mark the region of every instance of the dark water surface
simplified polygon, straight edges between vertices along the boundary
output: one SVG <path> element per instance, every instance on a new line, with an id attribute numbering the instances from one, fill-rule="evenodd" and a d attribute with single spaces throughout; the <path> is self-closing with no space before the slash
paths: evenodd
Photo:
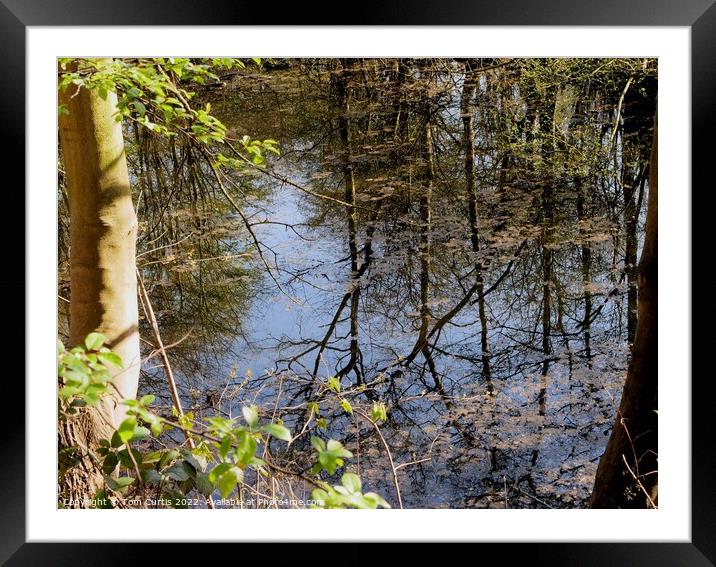
<path id="1" fill-rule="evenodd" d="M 385 402 L 389 418 L 380 429 L 391 452 L 405 507 L 584 507 L 615 413 L 628 362 L 628 324 L 623 213 L 618 204 L 623 157 L 613 158 L 607 142 L 614 109 L 598 95 L 555 85 L 555 98 L 530 109 L 529 80 L 499 69 L 481 74 L 468 108 L 473 115 L 478 242 L 472 242 L 464 159 L 463 66 L 447 62 L 401 65 L 390 60 L 351 63 L 342 74 L 338 62 L 309 62 L 243 75 L 201 95 L 237 137 L 276 138 L 283 154 L 267 161 L 272 177 L 259 171 L 235 172 L 230 190 L 250 222 L 264 259 L 239 216 L 228 206 L 203 162 L 179 142 L 156 142 L 129 128 L 130 164 L 136 184 L 170 198 L 163 201 L 144 192 L 137 204 L 141 224 L 140 261 L 166 344 L 182 341 L 169 350 L 181 387 L 185 408 L 204 415 L 219 411 L 236 417 L 242 405 L 256 401 L 266 417 L 280 417 L 300 436 L 288 454 L 277 444 L 272 450 L 298 467 L 310 465 L 300 455 L 312 434 L 339 439 L 355 454 L 350 466 L 361 473 L 365 486 L 397 505 L 393 473 L 383 442 L 366 418 L 347 415 L 327 386 L 327 376 L 340 377 L 343 397 L 368 414 L 374 401 Z M 142 388 L 164 391 L 158 356 L 146 362 Z M 308 402 L 317 400 L 328 430 L 317 429 L 315 415 L 306 426 Z M 579 148 L 596 147 L 590 158 L 579 158 Z M 320 199 L 280 179 L 333 199 Z M 352 174 L 355 193 L 345 191 Z M 353 197 L 353 208 L 337 203 Z"/>

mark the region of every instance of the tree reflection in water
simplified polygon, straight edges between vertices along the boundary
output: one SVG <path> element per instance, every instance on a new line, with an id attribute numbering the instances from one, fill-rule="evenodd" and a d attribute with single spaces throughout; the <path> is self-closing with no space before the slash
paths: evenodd
<path id="1" fill-rule="evenodd" d="M 340 439 L 356 456 L 361 475 L 390 500 L 394 495 L 393 473 L 382 442 L 369 422 L 340 408 L 340 396 L 369 413 L 372 401 L 385 401 L 389 419 L 380 428 L 392 453 L 405 507 L 585 507 L 599 458 L 606 443 L 626 371 L 636 303 L 634 263 L 642 234 L 651 120 L 656 88 L 656 62 L 639 60 L 497 60 L 304 59 L 269 62 L 226 78 L 225 86 L 201 93 L 235 135 L 278 139 L 282 155 L 269 161 L 267 170 L 236 171 L 232 195 L 243 207 L 270 272 L 258 257 L 256 244 L 214 183 L 209 164 L 181 139 L 159 140 L 131 127 L 126 134 L 140 225 L 139 262 L 175 370 L 186 411 L 237 415 L 241 405 L 254 400 L 301 435 L 292 446 L 298 456 L 325 416 L 330 437 Z M 166 392 L 156 357 L 144 363 L 144 389 Z M 341 379 L 341 396 L 327 389 L 328 375 Z M 155 348 L 146 340 L 145 356 Z"/>

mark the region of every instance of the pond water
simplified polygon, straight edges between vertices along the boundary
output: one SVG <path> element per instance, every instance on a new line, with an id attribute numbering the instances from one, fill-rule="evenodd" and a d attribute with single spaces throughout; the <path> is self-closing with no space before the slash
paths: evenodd
<path id="1" fill-rule="evenodd" d="M 275 457 L 305 470 L 309 435 L 339 439 L 355 454 L 349 465 L 361 474 L 365 486 L 397 505 L 396 477 L 404 508 L 584 508 L 618 403 L 629 357 L 629 275 L 625 267 L 625 226 L 619 202 L 622 157 L 612 159 L 603 126 L 613 120 L 613 110 L 594 93 L 581 93 L 556 85 L 554 98 L 529 98 L 527 78 L 499 69 L 478 74 L 473 97 L 464 101 L 464 66 L 442 61 L 399 63 L 391 60 L 348 62 L 306 60 L 226 79 L 226 85 L 201 94 L 234 135 L 277 139 L 282 155 L 269 157 L 266 171 L 240 169 L 226 183 L 252 230 L 229 205 L 197 153 L 180 142 L 157 141 L 131 128 L 127 129 L 130 169 L 139 189 L 140 263 L 178 379 L 185 410 L 237 416 L 242 405 L 257 402 L 266 417 L 280 417 L 298 438 L 290 452 L 272 444 Z M 475 183 L 471 193 L 465 167 L 465 107 L 472 117 Z M 164 380 L 158 356 L 144 364 L 142 389 L 162 393 Z M 369 413 L 375 400 L 386 404 L 388 418 L 378 432 L 359 412 Z M 349 416 L 327 386 L 328 376 L 340 378 L 341 394 L 357 410 Z M 595 148 L 589 158 L 579 158 L 574 148 Z M 312 401 L 319 403 L 320 417 L 308 411 Z M 471 199 L 478 214 L 471 221 Z"/>

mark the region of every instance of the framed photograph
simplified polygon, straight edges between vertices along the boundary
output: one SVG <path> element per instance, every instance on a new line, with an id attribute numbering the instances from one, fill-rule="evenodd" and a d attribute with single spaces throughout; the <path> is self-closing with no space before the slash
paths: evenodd
<path id="1" fill-rule="evenodd" d="M 26 291 L 25 402 L 5 436 L 1 558 L 10 565 L 72 563 L 79 556 L 118 565 L 141 543 L 382 542 L 488 542 L 537 564 L 710 565 L 716 561 L 713 445 L 709 432 L 710 382 L 692 367 L 692 353 L 709 352 L 711 301 L 698 304 L 692 326 L 692 302 L 712 289 L 711 275 L 689 276 L 710 257 L 709 206 L 691 206 L 691 187 L 702 184 L 710 162 L 716 11 L 709 0 L 681 4 L 523 2 L 361 7 L 351 25 L 311 20 L 293 6 L 267 16 L 247 7 L 158 2 L 134 10 L 87 3 L 1 0 L 5 123 L 14 142 L 4 153 L 8 170 L 25 160 L 25 192 L 8 195 L 13 212 L 25 209 L 27 282 L 9 270 L 4 285 L 10 295 Z M 244 552 L 260 561 L 261 547 L 243 545 Z M 142 546 L 145 559 L 159 548 Z"/>

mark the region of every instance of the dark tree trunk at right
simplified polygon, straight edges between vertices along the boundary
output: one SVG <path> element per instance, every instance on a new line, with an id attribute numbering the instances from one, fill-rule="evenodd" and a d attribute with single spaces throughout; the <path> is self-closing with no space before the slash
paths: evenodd
<path id="1" fill-rule="evenodd" d="M 638 271 L 638 319 L 631 359 L 619 409 L 607 447 L 599 463 L 590 504 L 591 508 L 638 508 L 655 507 L 658 503 L 658 490 L 657 339 L 657 273 L 658 139 L 657 117 L 655 116 L 649 175 L 649 193 L 645 240 Z"/>

